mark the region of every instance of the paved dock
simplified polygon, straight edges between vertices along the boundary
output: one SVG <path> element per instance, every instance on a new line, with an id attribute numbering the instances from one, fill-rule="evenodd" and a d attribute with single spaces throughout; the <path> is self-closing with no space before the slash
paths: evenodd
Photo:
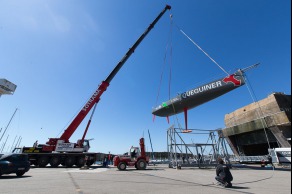
<path id="1" fill-rule="evenodd" d="M 233 168 L 231 171 L 234 177 L 233 188 L 223 188 L 214 184 L 215 169 L 182 168 L 181 170 L 173 169 L 163 165 L 158 166 L 149 166 L 147 170 L 141 171 L 129 168 L 125 171 L 118 171 L 115 167 L 103 168 L 95 166 L 87 170 L 81 170 L 77 168 L 33 168 L 21 178 L 17 177 L 13 174 L 0 176 L 0 194 L 7 194 L 72 194 L 145 194 L 143 193 L 168 194 L 201 193 L 207 194 L 212 193 L 240 193 L 287 194 L 291 193 L 291 169 L 275 168 L 277 169 L 256 167 L 252 168 Z"/>

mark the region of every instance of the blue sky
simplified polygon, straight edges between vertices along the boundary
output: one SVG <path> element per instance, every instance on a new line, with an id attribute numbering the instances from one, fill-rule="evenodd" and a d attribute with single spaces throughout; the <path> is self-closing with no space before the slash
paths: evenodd
<path id="1" fill-rule="evenodd" d="M 0 127 L 4 130 L 16 108 L 19 108 L 3 139 L 9 135 L 5 151 L 9 149 L 15 137 L 22 137 L 21 146 L 31 146 L 37 140 L 43 144 L 51 137 L 59 137 L 70 122 L 101 83 L 167 3 L 172 6 L 172 10 L 164 15 L 136 50 L 113 80 L 99 102 L 87 138 L 93 138 L 91 151 L 100 152 L 124 153 L 132 145 L 138 145 L 140 137 L 144 134 L 148 151 L 150 147 L 146 130 L 150 130 L 154 151 L 166 151 L 166 129 L 177 121 L 174 116 L 168 125 L 165 118 L 157 118 L 153 123 L 151 111 L 157 104 L 156 100 L 163 66 L 165 66 L 158 103 L 169 100 L 168 78 L 171 64 L 172 75 L 170 97 L 216 78 L 226 75 L 217 66 L 191 43 L 178 29 L 182 29 L 228 72 L 260 62 L 261 66 L 246 73 L 258 100 L 274 92 L 291 93 L 291 0 L 276 1 L 272 0 L 183 0 L 179 1 L 169 0 L 122 0 L 86 1 L 68 0 L 59 1 L 33 0 L 20 1 L 10 0 L 0 0 L 0 78 L 5 78 L 17 85 L 16 93 L 11 96 L 3 95 L 0 99 Z M 224 127 L 224 115 L 253 102 L 246 85 L 216 99 L 189 111 L 189 128 L 212 130 Z M 87 122 L 88 116 L 70 139 L 73 143 L 81 138 Z M 193 141 L 200 143 L 206 143 L 208 137 L 194 136 Z M 185 125 L 181 113 L 178 117 L 180 124 Z M 169 14 L 173 15 L 171 24 Z"/>

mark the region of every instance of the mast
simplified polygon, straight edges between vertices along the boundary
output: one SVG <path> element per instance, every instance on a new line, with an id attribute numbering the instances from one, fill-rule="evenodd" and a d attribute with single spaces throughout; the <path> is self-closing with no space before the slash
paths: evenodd
<path id="1" fill-rule="evenodd" d="M 13 114 L 11 118 L 4 131 L 0 139 L 0 143 L 1 141 L 9 126 L 11 122 L 14 117 L 14 116 L 18 109 L 16 107 L 16 109 Z M 2 130 L 2 129 L 1 128 L 1 130 Z"/>

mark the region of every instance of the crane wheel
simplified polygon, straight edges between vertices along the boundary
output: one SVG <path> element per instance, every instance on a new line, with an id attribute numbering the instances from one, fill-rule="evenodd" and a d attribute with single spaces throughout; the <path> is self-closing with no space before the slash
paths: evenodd
<path id="1" fill-rule="evenodd" d="M 87 161 L 86 165 L 89 166 L 93 165 L 94 163 L 94 161 L 92 160 L 88 160 L 90 161 Z"/>
<path id="2" fill-rule="evenodd" d="M 54 168 L 59 166 L 61 162 L 60 158 L 58 156 L 54 156 L 50 159 L 50 163 L 51 167 L 55 167 Z"/>
<path id="3" fill-rule="evenodd" d="M 146 161 L 144 159 L 140 159 L 137 163 L 137 169 L 140 170 L 145 170 L 147 165 Z"/>
<path id="4" fill-rule="evenodd" d="M 70 156 L 65 159 L 65 164 L 67 168 L 71 168 L 75 163 L 75 157 Z"/>
<path id="5" fill-rule="evenodd" d="M 25 171 L 19 171 L 17 172 L 16 173 L 17 177 L 20 177 L 24 175 L 25 173 Z"/>
<path id="6" fill-rule="evenodd" d="M 120 162 L 118 166 L 118 169 L 121 170 L 126 170 L 127 166 L 125 162 Z"/>
<path id="7" fill-rule="evenodd" d="M 36 166 L 37 166 L 37 161 L 33 160 L 34 161 L 30 161 L 30 164 Z"/>
<path id="8" fill-rule="evenodd" d="M 82 157 L 78 157 L 76 162 L 76 166 L 80 168 L 80 167 L 85 166 L 85 158 L 81 156 Z"/>
<path id="9" fill-rule="evenodd" d="M 39 158 L 38 161 L 38 166 L 41 167 L 46 167 L 49 162 L 49 157 L 47 156 L 43 156 Z"/>

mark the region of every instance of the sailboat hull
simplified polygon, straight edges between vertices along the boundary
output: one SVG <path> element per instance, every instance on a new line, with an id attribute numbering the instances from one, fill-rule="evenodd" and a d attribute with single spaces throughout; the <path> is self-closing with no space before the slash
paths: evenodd
<path id="1" fill-rule="evenodd" d="M 212 100 L 233 90 L 245 84 L 244 77 L 240 71 L 227 77 L 220 79 L 214 81 L 192 89 L 181 94 L 163 103 L 152 110 L 152 114 L 162 117 L 166 117 L 171 116 L 196 107 L 207 102 Z"/>

